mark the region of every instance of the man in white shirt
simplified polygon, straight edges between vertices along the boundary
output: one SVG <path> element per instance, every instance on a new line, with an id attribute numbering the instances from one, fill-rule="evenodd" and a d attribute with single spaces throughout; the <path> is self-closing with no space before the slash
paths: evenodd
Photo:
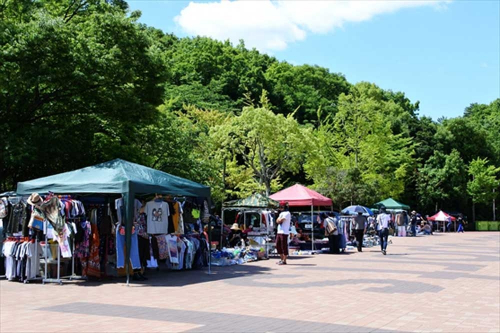
<path id="1" fill-rule="evenodd" d="M 278 228 L 276 240 L 276 246 L 278 254 L 280 254 L 281 260 L 276 264 L 281 265 L 285 265 L 287 264 L 286 260 L 288 255 L 288 236 L 290 232 L 290 228 L 291 216 L 290 212 L 288 210 L 288 202 L 281 201 L 279 209 L 281 212 L 276 222 L 278 224 Z"/>
<path id="2" fill-rule="evenodd" d="M 386 251 L 388 242 L 389 228 L 389 224 L 391 220 L 391 215 L 386 213 L 386 209 L 387 208 L 383 207 L 380 209 L 380 213 L 377 217 L 378 229 L 380 240 L 381 249 L 383 254 L 386 255 Z"/>

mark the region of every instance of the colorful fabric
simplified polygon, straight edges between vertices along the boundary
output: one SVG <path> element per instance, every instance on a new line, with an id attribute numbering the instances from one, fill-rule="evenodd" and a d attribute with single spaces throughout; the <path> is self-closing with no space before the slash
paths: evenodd
<path id="1" fill-rule="evenodd" d="M 172 235 L 169 235 L 165 236 L 168 248 L 168 255 L 171 263 L 174 264 L 178 264 L 179 262 L 179 256 L 177 244 L 177 237 Z"/>
<path id="2" fill-rule="evenodd" d="M 90 222 L 86 221 L 82 221 L 80 225 L 82 228 L 81 232 L 83 233 L 82 240 L 75 245 L 75 256 L 78 258 L 88 258 L 90 255 L 90 235 L 91 227 Z"/>
<path id="3" fill-rule="evenodd" d="M 71 258 L 72 254 L 68 239 L 69 239 L 70 233 L 68 226 L 65 224 L 63 228 L 63 230 L 60 234 L 56 233 L 54 234 L 55 238 L 55 240 L 59 243 L 59 247 L 61 252 L 61 256 L 64 258 Z"/>
<path id="4" fill-rule="evenodd" d="M 169 256 L 168 251 L 168 247 L 165 235 L 157 235 L 155 237 L 157 241 L 159 254 L 159 259 L 162 260 L 167 259 Z"/>
<path id="5" fill-rule="evenodd" d="M 90 251 L 90 255 L 88 259 L 87 276 L 95 277 L 99 279 L 101 275 L 100 266 L 100 259 L 99 252 L 100 240 L 97 225 L 95 224 L 91 224 L 91 236 Z"/>

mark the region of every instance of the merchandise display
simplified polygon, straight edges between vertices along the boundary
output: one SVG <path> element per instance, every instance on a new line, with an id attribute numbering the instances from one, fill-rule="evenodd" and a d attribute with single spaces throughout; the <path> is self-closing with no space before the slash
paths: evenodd
<path id="1" fill-rule="evenodd" d="M 211 255 L 212 257 L 212 265 L 217 266 L 227 266 L 241 264 L 258 260 L 260 258 L 265 254 L 265 249 L 256 247 L 245 247 L 243 248 L 230 248 L 228 249 L 224 248 L 219 251 L 213 251 Z"/>

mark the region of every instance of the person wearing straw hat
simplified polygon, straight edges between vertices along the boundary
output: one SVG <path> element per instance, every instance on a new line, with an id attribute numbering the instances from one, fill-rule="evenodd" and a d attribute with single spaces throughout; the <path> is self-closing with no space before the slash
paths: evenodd
<path id="1" fill-rule="evenodd" d="M 280 214 L 276 222 L 278 224 L 278 228 L 276 240 L 276 247 L 277 251 L 280 256 L 281 260 L 276 264 L 281 265 L 285 265 L 287 264 L 286 260 L 288 255 L 288 236 L 290 232 L 291 215 L 288 209 L 288 202 L 282 201 L 281 200 L 279 210 Z"/>
<path id="2" fill-rule="evenodd" d="M 229 243 L 230 247 L 234 247 L 238 245 L 241 242 L 242 238 L 241 233 L 241 229 L 238 224 L 239 223 L 234 223 L 231 227 L 231 231 L 229 235 Z"/>

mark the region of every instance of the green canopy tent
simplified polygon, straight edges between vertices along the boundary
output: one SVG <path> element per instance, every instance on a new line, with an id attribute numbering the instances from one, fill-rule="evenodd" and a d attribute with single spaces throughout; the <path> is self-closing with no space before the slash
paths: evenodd
<path id="1" fill-rule="evenodd" d="M 409 210 L 410 208 L 409 206 L 401 203 L 391 198 L 388 198 L 373 205 L 378 208 L 383 207 L 384 207 L 389 210 Z"/>
<path id="2" fill-rule="evenodd" d="M 210 199 L 210 188 L 189 180 L 147 167 L 120 159 L 115 159 L 104 163 L 68 172 L 55 175 L 18 183 L 16 194 L 23 195 L 28 195 L 34 192 L 41 194 L 52 192 L 58 194 L 83 194 L 87 193 L 98 194 L 122 194 L 125 208 L 126 250 L 125 259 L 128 285 L 129 281 L 129 272 L 128 268 L 130 255 L 131 235 L 133 220 L 134 198 L 136 194 L 149 194 L 153 193 L 206 198 Z"/>
<path id="3" fill-rule="evenodd" d="M 269 198 L 259 193 L 256 193 L 246 198 L 225 202 L 223 205 L 221 217 L 222 221 L 224 221 L 224 213 L 227 210 L 234 210 L 238 211 L 243 212 L 250 210 L 259 212 L 260 220 L 262 226 L 262 216 L 261 211 L 269 209 L 275 209 L 279 208 L 279 202 Z M 224 226 L 224 222 L 221 225 L 221 245 L 222 247 L 223 230 Z M 266 235 L 269 235 L 269 224 L 268 222 Z M 266 257 L 268 254 L 266 252 Z"/>

